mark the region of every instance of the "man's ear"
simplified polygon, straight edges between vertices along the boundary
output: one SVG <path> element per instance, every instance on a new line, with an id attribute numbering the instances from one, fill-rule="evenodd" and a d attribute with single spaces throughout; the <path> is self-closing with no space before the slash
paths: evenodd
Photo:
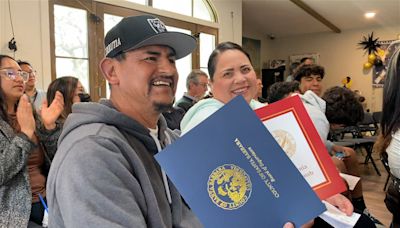
<path id="1" fill-rule="evenodd" d="M 195 85 L 196 87 L 195 83 L 191 82 L 190 81 L 189 87 L 191 91 L 194 87 Z"/>
<path id="2" fill-rule="evenodd" d="M 119 79 L 116 70 L 116 64 L 118 64 L 118 61 L 114 59 L 110 58 L 104 58 L 100 63 L 100 68 L 105 78 L 111 85 L 115 85 L 119 84 Z"/>

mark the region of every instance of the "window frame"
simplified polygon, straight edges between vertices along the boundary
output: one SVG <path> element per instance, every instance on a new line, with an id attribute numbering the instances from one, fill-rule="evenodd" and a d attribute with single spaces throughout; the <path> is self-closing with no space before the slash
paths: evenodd
<path id="1" fill-rule="evenodd" d="M 95 42 L 89 42 L 95 39 L 95 35 L 94 28 L 91 24 L 89 17 L 90 13 L 87 9 L 94 11 L 93 7 L 96 2 L 88 0 L 83 0 L 79 1 L 84 5 L 79 4 L 77 1 L 71 0 L 51 0 L 49 5 L 50 17 L 50 34 L 51 68 L 51 77 L 53 82 L 57 78 L 56 69 L 56 61 L 57 55 L 56 57 L 55 42 L 55 34 L 54 23 L 55 25 L 54 16 L 54 5 L 59 5 L 74 8 L 85 10 L 87 13 L 87 20 L 86 18 L 88 37 L 88 62 L 89 90 L 91 94 L 96 89 L 94 85 L 97 85 L 97 83 L 91 75 L 91 72 L 96 72 L 96 68 L 99 66 L 95 64 L 96 62 L 92 53 L 90 53 L 98 48 Z M 92 99 L 99 100 L 99 98 L 96 93 L 94 93 Z M 82 57 L 78 59 L 83 59 Z"/>
<path id="2" fill-rule="evenodd" d="M 106 98 L 106 87 L 108 85 L 99 67 L 99 63 L 104 57 L 104 22 L 97 24 L 90 21 L 89 16 L 92 12 L 99 16 L 104 21 L 104 14 L 109 14 L 123 17 L 147 14 L 151 14 L 163 21 L 166 25 L 184 29 L 190 30 L 192 35 L 198 32 L 209 34 L 215 36 L 215 47 L 218 43 L 218 29 L 211 27 L 197 24 L 155 14 L 105 3 L 92 1 L 93 0 L 80 0 L 84 7 L 75 0 L 49 0 L 50 28 L 51 67 L 51 76 L 53 81 L 57 78 L 56 73 L 55 37 L 54 20 L 54 5 L 58 5 L 86 10 L 88 16 L 86 21 L 88 29 L 88 59 L 89 63 L 88 67 L 89 75 L 89 86 L 91 96 L 93 101 L 96 102 L 101 98 Z M 198 38 L 198 46 L 192 53 L 192 69 L 200 69 L 200 38 Z M 152 0 L 148 0 L 148 4 L 152 4 Z"/>
<path id="3" fill-rule="evenodd" d="M 219 23 L 219 20 L 218 15 L 214 6 L 211 0 L 202 0 L 207 8 L 210 14 L 211 18 L 211 22 Z M 192 16 L 194 15 L 194 0 L 191 0 L 192 2 L 191 17 L 196 18 L 196 17 Z M 147 5 L 153 7 L 153 0 L 147 0 Z M 197 19 L 203 20 L 199 18 L 198 18 Z"/>

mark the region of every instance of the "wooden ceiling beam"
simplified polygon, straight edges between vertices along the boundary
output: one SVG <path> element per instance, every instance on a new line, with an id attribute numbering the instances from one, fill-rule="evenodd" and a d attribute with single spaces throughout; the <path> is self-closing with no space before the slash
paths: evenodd
<path id="1" fill-rule="evenodd" d="M 290 0 L 291 2 L 295 4 L 302 9 L 319 21 L 328 27 L 336 33 L 341 33 L 341 30 L 327 20 L 303 2 L 300 0 Z"/>

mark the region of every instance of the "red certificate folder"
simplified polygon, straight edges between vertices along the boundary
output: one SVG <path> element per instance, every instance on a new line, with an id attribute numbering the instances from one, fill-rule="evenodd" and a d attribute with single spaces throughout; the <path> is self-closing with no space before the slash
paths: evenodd
<path id="1" fill-rule="evenodd" d="M 255 112 L 283 149 L 290 158 L 300 172 L 314 190 L 321 200 L 324 200 L 347 189 L 334 164 L 327 150 L 305 108 L 299 96 L 294 96 L 274 103 L 262 108 L 255 110 Z"/>

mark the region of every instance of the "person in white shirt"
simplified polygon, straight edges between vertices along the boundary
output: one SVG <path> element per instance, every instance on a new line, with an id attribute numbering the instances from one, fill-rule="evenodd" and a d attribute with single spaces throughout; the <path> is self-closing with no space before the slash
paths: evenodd
<path id="1" fill-rule="evenodd" d="M 25 71 L 29 73 L 29 78 L 28 80 L 25 84 L 25 92 L 28 96 L 30 101 L 34 106 L 36 111 L 39 111 L 41 108 L 43 99 L 47 97 L 47 92 L 42 90 L 36 89 L 35 86 L 36 80 L 36 76 L 37 72 L 33 68 L 29 62 L 18 60 L 17 62 L 23 71 Z"/>
<path id="2" fill-rule="evenodd" d="M 290 67 L 291 67 L 291 75 L 290 75 L 286 78 L 286 82 L 290 82 L 294 81 L 294 74 L 296 73 L 296 69 L 299 67 L 300 63 L 297 62 L 293 62 L 295 63 L 292 63 Z"/>

